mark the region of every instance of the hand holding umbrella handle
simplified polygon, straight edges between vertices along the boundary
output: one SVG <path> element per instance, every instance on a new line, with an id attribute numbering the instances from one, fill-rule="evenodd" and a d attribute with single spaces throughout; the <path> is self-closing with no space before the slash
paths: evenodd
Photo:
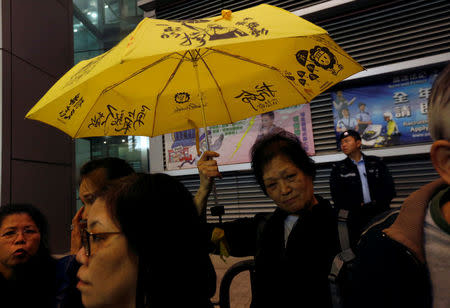
<path id="1" fill-rule="evenodd" d="M 198 162 L 197 166 L 199 173 L 200 181 L 200 185 L 194 199 L 199 215 L 204 215 L 206 209 L 208 197 L 212 189 L 214 195 L 215 205 L 218 205 L 216 189 L 214 179 L 217 178 L 223 178 L 218 169 L 217 161 L 212 158 L 221 156 L 217 153 L 212 151 L 205 151 Z"/>

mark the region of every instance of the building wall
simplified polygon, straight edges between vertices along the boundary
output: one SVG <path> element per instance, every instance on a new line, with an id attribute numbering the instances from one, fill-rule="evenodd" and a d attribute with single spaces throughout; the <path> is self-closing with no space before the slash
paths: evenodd
<path id="1" fill-rule="evenodd" d="M 25 114 L 45 93 L 73 64 L 72 0 L 1 0 L 2 43 L 1 47 L 2 65 L 2 104 L 2 126 L 1 204 L 12 203 L 30 203 L 40 208 L 49 220 L 50 230 L 50 243 L 53 253 L 63 253 L 69 249 L 70 239 L 69 228 L 74 205 L 73 184 L 74 146 L 72 139 L 53 128 L 39 122 L 24 119 Z"/>

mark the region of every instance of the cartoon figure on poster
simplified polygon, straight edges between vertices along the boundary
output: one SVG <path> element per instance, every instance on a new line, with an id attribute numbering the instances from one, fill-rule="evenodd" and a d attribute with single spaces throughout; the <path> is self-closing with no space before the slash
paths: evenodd
<path id="1" fill-rule="evenodd" d="M 363 148 L 380 147 L 426 142 L 431 140 L 428 130 L 427 110 L 428 104 L 428 98 L 432 84 L 438 72 L 437 70 L 430 70 L 425 72 L 415 72 L 408 75 L 395 76 L 391 83 L 379 84 L 371 86 L 341 90 L 332 93 L 334 122 L 335 126 L 336 137 L 346 130 L 351 129 L 358 131 L 362 139 Z"/>
<path id="2" fill-rule="evenodd" d="M 167 134 L 165 138 L 170 138 L 172 143 L 168 152 L 168 163 L 178 163 L 178 168 L 182 168 L 186 165 L 195 166 L 197 161 L 200 157 L 196 152 L 195 148 L 196 140 L 195 133 L 195 129 L 185 130 L 187 131 L 176 132 L 171 134 Z M 217 151 L 221 148 L 224 137 L 221 133 L 214 141 L 210 130 L 208 130 L 208 134 L 210 145 L 210 151 Z M 203 132 L 199 137 L 199 145 L 201 152 L 207 151 L 207 146 L 206 142 L 205 133 Z"/>

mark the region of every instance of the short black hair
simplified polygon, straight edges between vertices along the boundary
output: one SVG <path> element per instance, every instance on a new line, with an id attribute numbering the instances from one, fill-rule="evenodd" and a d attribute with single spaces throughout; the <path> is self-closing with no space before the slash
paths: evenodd
<path id="1" fill-rule="evenodd" d="M 195 205 L 191 194 L 179 180 L 166 174 L 147 174 L 137 173 L 112 182 L 99 196 L 105 200 L 107 208 L 111 217 L 126 237 L 129 246 L 139 258 L 139 268 L 137 292 L 137 307 L 146 307 L 151 306 L 162 307 L 173 289 L 173 281 L 167 277 L 177 277 L 177 283 L 184 286 L 177 297 L 171 300 L 180 305 L 184 300 L 188 307 L 205 307 L 199 302 L 206 301 L 215 293 L 215 278 L 208 252 L 209 239 Z M 192 277 L 197 277 L 196 283 L 192 285 Z"/>
<path id="2" fill-rule="evenodd" d="M 106 170 L 106 174 L 107 180 L 112 180 L 120 178 L 135 173 L 134 169 L 124 160 L 116 157 L 106 157 L 108 158 L 95 159 L 88 162 L 83 165 L 80 170 L 80 182 L 89 174 L 94 171 L 102 168 Z"/>
<path id="3" fill-rule="evenodd" d="M 267 164 L 268 164 L 276 157 L 281 155 L 286 157 L 304 173 L 314 180 L 316 169 L 314 161 L 309 157 L 303 148 L 300 141 L 297 136 L 287 131 L 284 131 L 277 134 L 273 134 L 265 136 L 255 142 L 251 149 L 251 164 L 256 180 L 265 194 L 267 194 L 263 179 L 263 171 Z"/>
<path id="4" fill-rule="evenodd" d="M 44 256 L 49 256 L 50 252 L 48 240 L 48 223 L 46 218 L 40 210 L 36 207 L 30 204 L 7 204 L 0 207 L 0 227 L 6 217 L 16 214 L 25 214 L 29 215 L 36 225 L 39 230 L 41 239 L 40 242 L 39 249 L 37 254 Z"/>

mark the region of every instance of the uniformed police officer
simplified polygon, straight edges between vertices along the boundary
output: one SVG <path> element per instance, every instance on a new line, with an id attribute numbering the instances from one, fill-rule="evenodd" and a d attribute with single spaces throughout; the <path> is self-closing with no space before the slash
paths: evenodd
<path id="1" fill-rule="evenodd" d="M 347 155 L 347 158 L 334 164 L 332 168 L 330 180 L 330 187 L 333 201 L 337 209 L 344 209 L 348 210 L 350 214 L 349 219 L 350 239 L 355 243 L 359 237 L 360 233 L 364 227 L 373 217 L 382 212 L 389 209 L 391 200 L 395 197 L 395 190 L 393 180 L 386 166 L 379 157 L 364 155 L 361 151 L 361 138 L 358 132 L 351 130 L 347 130 L 341 134 L 339 139 L 343 153 Z"/>

